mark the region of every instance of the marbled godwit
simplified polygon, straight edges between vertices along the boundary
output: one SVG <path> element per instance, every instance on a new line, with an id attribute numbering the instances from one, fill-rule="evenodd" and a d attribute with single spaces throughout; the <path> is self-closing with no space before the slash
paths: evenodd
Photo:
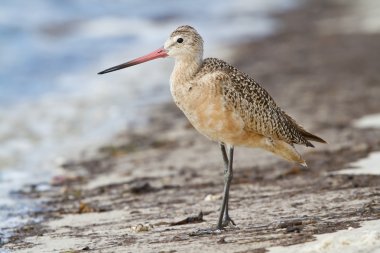
<path id="1" fill-rule="evenodd" d="M 302 165 L 307 165 L 295 148 L 293 144 L 300 144 L 313 147 L 310 141 L 326 143 L 324 140 L 308 132 L 276 105 L 275 101 L 271 97 L 255 80 L 222 60 L 211 58 L 203 59 L 203 39 L 192 26 L 180 26 L 168 38 L 163 47 L 149 54 L 136 59 L 105 70 L 98 74 L 102 74 L 125 68 L 151 60 L 170 56 L 175 59 L 175 66 L 170 78 L 171 92 L 176 104 L 184 113 L 195 128 L 201 133 L 210 139 L 219 143 L 222 153 L 224 164 L 225 184 L 222 204 L 216 229 L 220 230 L 230 224 L 236 225 L 228 214 L 229 189 L 233 175 L 233 158 L 234 146 L 259 147 L 274 153 L 287 160 L 296 162 Z"/>

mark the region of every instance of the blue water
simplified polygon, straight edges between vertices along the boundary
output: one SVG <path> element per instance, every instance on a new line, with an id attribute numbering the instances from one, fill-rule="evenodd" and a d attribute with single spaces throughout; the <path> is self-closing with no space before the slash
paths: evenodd
<path id="1" fill-rule="evenodd" d="M 95 75 L 100 71 L 160 47 L 169 35 L 178 25 L 189 24 L 197 28 L 204 38 L 206 56 L 216 56 L 228 60 L 233 45 L 270 34 L 275 31 L 278 24 L 270 17 L 270 13 L 285 10 L 294 6 L 297 0 L 278 0 L 200 1 L 159 1 L 137 0 L 124 1 L 84 0 L 1 0 L 0 5 L 0 122 L 0 234 L 15 226 L 29 222 L 26 218 L 18 219 L 14 214 L 25 214 L 33 207 L 25 200 L 9 197 L 9 192 L 17 190 L 25 184 L 47 182 L 53 174 L 59 173 L 60 164 L 74 156 L 79 156 L 82 150 L 99 145 L 137 120 L 141 120 L 142 110 L 147 107 L 170 99 L 168 80 L 173 62 L 167 59 L 141 65 L 130 69 L 103 76 Z"/>
<path id="2" fill-rule="evenodd" d="M 3 0 L 0 4 L 0 35 L 1 39 L 0 50 L 0 103 L 7 104 L 36 98 L 46 93 L 58 89 L 55 79 L 65 73 L 75 73 L 91 66 L 105 56 L 138 44 L 146 44 L 142 39 L 146 38 L 152 41 L 165 38 L 178 24 L 191 24 L 197 27 L 209 38 L 220 38 L 222 42 L 241 39 L 248 37 L 265 35 L 274 28 L 272 22 L 267 16 L 268 12 L 289 8 L 294 1 L 236 1 L 229 3 L 214 0 L 205 2 L 200 0 L 188 2 L 178 1 L 157 1 L 153 4 L 148 0 L 116 1 L 44 0 L 36 0 L 32 1 L 22 0 Z M 96 22 L 98 22 L 99 31 L 97 31 Z M 115 24 L 118 31 L 114 31 Z M 159 32 L 162 36 L 155 36 Z M 148 36 L 151 30 L 153 35 Z M 107 33 L 107 29 L 113 30 Z"/>

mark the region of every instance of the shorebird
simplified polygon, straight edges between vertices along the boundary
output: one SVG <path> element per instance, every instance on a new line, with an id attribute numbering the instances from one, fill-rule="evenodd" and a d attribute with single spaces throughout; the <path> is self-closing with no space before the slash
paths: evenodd
<path id="1" fill-rule="evenodd" d="M 234 146 L 241 146 L 265 149 L 287 160 L 306 166 L 305 161 L 295 149 L 294 144 L 299 144 L 314 147 L 310 141 L 326 143 L 323 139 L 308 132 L 278 106 L 266 90 L 257 83 L 254 79 L 222 60 L 214 58 L 203 59 L 203 39 L 193 27 L 186 25 L 177 28 L 166 41 L 163 47 L 156 50 L 149 54 L 105 70 L 97 74 L 103 74 L 118 70 L 158 58 L 171 57 L 175 59 L 174 69 L 170 78 L 170 90 L 176 104 L 183 112 L 194 127 L 202 134 L 214 141 L 219 143 L 224 163 L 224 187 L 222 203 L 217 224 L 213 231 L 219 231 L 229 225 L 235 225 L 228 212 L 229 190 L 233 175 L 233 162 Z"/>

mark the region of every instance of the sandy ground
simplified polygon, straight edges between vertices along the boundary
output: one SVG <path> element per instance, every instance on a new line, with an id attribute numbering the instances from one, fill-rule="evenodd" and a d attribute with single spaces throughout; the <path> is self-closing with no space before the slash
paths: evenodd
<path id="1" fill-rule="evenodd" d="M 223 252 L 283 252 L 303 246 L 316 248 L 308 252 L 335 252 L 308 245 L 317 238 L 341 238 L 334 232 L 369 231 L 379 228 L 380 210 L 380 175 L 340 174 L 335 172 L 349 168 L 350 164 L 380 149 L 380 129 L 356 128 L 353 123 L 355 119 L 380 111 L 380 61 L 380 34 L 366 31 L 345 29 L 355 1 L 320 1 L 314 0 L 295 10 L 277 16 L 282 25 L 278 33 L 265 39 L 241 45 L 236 53 L 234 64 L 257 79 L 273 96 L 279 105 L 311 131 L 328 140 L 329 145 L 317 145 L 315 149 L 299 148 L 308 162 L 309 169 L 302 169 L 262 151 L 236 148 L 235 171 L 231 190 L 230 213 L 238 226 L 229 228 L 217 235 L 191 236 L 197 228 L 206 228 L 216 223 L 223 185 L 222 161 L 218 146 L 197 133 L 190 125 L 178 109 L 171 103 L 153 109 L 147 126 L 120 134 L 94 158 L 65 164 L 63 176 L 52 179 L 52 189 L 38 192 L 34 186 L 24 188 L 19 195 L 40 201 L 43 206 L 41 211 L 29 214 L 34 217 L 45 217 L 45 222 L 21 227 L 3 248 L 16 252 Z M 351 242 L 362 237 L 347 237 L 349 242 L 364 248 L 364 252 L 375 252 L 376 246 L 367 247 Z M 375 233 L 368 236 L 376 241 L 380 235 Z"/>

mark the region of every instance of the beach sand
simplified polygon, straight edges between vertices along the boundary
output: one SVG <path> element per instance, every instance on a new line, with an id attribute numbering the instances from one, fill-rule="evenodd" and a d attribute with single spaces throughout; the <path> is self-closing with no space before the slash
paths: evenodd
<path id="1" fill-rule="evenodd" d="M 18 228 L 3 248 L 12 252 L 253 252 L 282 252 L 289 245 L 308 245 L 322 234 L 326 244 L 326 237 L 337 231 L 360 233 L 360 224 L 367 224 L 371 230 L 380 225 L 380 175 L 340 174 L 334 172 L 349 168 L 354 162 L 380 150 L 380 128 L 355 128 L 355 120 L 368 114 L 379 113 L 380 107 L 380 49 L 380 31 L 364 29 L 352 15 L 352 8 L 356 8 L 355 1 L 307 1 L 296 9 L 275 16 L 282 22 L 277 33 L 266 38 L 236 46 L 233 64 L 251 75 L 268 90 L 280 106 L 307 129 L 328 141 L 328 145 L 316 144 L 316 149 L 298 148 L 310 166 L 305 170 L 260 150 L 236 148 L 234 177 L 230 197 L 230 213 L 238 228 L 228 228 L 220 234 L 201 236 L 190 235 L 198 228 L 206 228 L 216 223 L 223 185 L 223 164 L 218 145 L 198 134 L 172 102 L 158 106 L 149 112 L 147 125 L 121 133 L 107 146 L 101 147 L 98 155 L 64 164 L 62 175 L 52 179 L 52 189 L 39 192 L 34 185 L 26 188 L 18 193 L 22 197 L 34 199 L 42 203 L 43 208 L 30 216 L 44 218 L 43 222 Z M 376 245 L 369 243 L 360 246 L 363 252 L 375 252 Z M 333 252 L 314 245 L 314 252 Z M 347 234 L 348 242 L 362 239 Z M 379 233 L 367 237 L 373 241 L 379 240 Z"/>

